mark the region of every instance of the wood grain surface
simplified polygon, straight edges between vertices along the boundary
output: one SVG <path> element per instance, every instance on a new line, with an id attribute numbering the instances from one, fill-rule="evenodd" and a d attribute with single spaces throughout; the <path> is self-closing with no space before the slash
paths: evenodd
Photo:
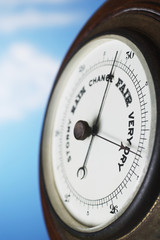
<path id="1" fill-rule="evenodd" d="M 124 29 L 141 34 L 147 38 L 151 40 L 158 52 L 160 48 L 160 0 L 109 0 L 95 13 L 81 31 L 73 43 L 64 60 L 62 64 L 59 72 L 57 76 L 56 81 L 58 81 L 58 78 L 62 70 L 63 70 L 67 63 L 77 50 L 87 41 L 95 36 L 114 31 L 120 29 Z M 150 211 L 140 223 L 129 234 L 122 237 L 121 239 L 132 240 L 156 240 L 160 239 L 160 200 L 157 195 L 157 199 L 152 207 Z M 43 173 L 40 162 L 40 181 L 41 197 L 44 215 L 45 220 L 49 235 L 51 240 L 80 240 L 80 238 L 75 237 L 66 230 L 62 223 L 58 220 L 53 211 L 46 193 L 45 186 L 43 178 Z M 115 238 L 103 238 L 101 239 L 111 239 L 115 240 Z"/>

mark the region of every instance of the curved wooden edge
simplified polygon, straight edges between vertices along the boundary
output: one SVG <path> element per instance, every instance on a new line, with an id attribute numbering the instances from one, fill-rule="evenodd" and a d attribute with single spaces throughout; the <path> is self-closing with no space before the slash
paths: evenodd
<path id="1" fill-rule="evenodd" d="M 44 190 L 43 182 L 42 177 L 41 169 L 39 170 L 40 180 L 40 188 L 41 200 L 43 212 L 44 217 L 46 226 L 50 237 L 52 239 L 58 240 L 62 240 L 60 236 L 58 231 L 57 230 L 57 226 L 54 225 L 53 220 L 50 209 L 49 210 L 49 206 L 47 202 Z"/>
<path id="2" fill-rule="evenodd" d="M 108 19 L 121 14 L 124 12 L 128 12 L 135 11 L 139 12 L 140 11 L 145 13 L 143 14 L 149 14 L 154 15 L 153 17 L 158 19 L 159 21 L 160 15 L 160 2 L 157 0 L 109 0 L 99 8 L 97 12 L 93 14 L 93 15 L 79 33 L 73 43 L 71 47 L 66 55 L 59 71 L 60 73 L 63 68 L 67 61 L 68 61 L 79 44 L 81 44 L 83 41 L 88 35 L 95 28 L 100 24 L 102 24 L 108 20 Z"/>
<path id="3" fill-rule="evenodd" d="M 59 75 L 69 59 L 74 53 L 79 45 L 79 44 L 83 43 L 84 39 L 86 39 L 98 25 L 102 24 L 115 16 L 117 16 L 127 12 L 131 11 L 131 9 L 138 12 L 140 11 L 144 13 L 144 15 L 150 14 L 157 22 L 160 20 L 159 14 L 160 16 L 160 3 L 155 0 L 110 0 L 100 7 L 100 8 L 91 18 L 85 26 L 81 31 L 73 43 L 64 60 L 57 76 L 57 80 Z M 43 185 L 42 177 L 42 173 L 40 169 L 40 182 L 41 198 L 43 209 L 44 216 L 47 228 L 51 239 L 56 240 L 78 240 L 77 238 L 73 237 L 65 231 L 65 229 L 62 230 L 59 225 L 59 223 L 55 222 L 51 212 L 51 209 L 46 198 L 46 194 Z M 160 219 L 160 204 L 160 199 L 155 207 L 152 210 L 145 220 L 132 232 L 128 235 L 122 239 L 131 240 L 142 239 L 153 240 L 160 239 L 160 238 L 152 238 L 153 230 L 155 230 L 155 234 L 159 234 L 159 232 L 151 227 L 151 223 L 153 223 L 152 225 L 159 229 Z M 144 226 L 147 230 L 144 234 Z M 151 236 L 151 238 L 148 237 Z"/>
<path id="4" fill-rule="evenodd" d="M 156 201 L 154 205 L 151 209 L 149 213 L 147 215 L 137 227 L 127 235 L 119 239 L 122 240 L 134 240 L 138 239 L 155 240 L 159 240 L 160 238 L 160 196 L 159 196 Z"/>
<path id="5" fill-rule="evenodd" d="M 51 240 L 79 240 L 79 239 L 73 236 L 66 231 L 60 224 L 60 223 L 55 221 L 55 216 L 52 215 L 52 211 L 49 203 L 46 197 L 46 193 L 44 187 L 43 179 L 41 171 L 41 168 L 40 170 L 40 186 L 41 200 L 45 222 L 48 232 L 49 236 Z"/>

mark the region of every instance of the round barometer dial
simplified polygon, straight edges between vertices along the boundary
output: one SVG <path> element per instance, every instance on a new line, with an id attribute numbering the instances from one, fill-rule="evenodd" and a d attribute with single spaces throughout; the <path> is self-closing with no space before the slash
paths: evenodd
<path id="1" fill-rule="evenodd" d="M 114 239 L 122 233 L 135 226 L 135 222 L 147 212 L 150 205 L 144 204 L 144 200 L 148 201 L 149 191 L 154 185 L 153 177 L 152 168 L 156 168 L 153 157 L 156 139 L 158 109 L 153 67 L 153 63 L 149 57 L 149 53 L 145 53 L 145 46 L 149 46 L 148 43 L 142 47 L 142 41 L 136 40 L 128 34 L 122 34 L 118 32 L 101 34 L 90 39 L 74 53 L 61 72 L 54 86 L 49 102 L 44 125 L 42 140 L 41 162 L 43 181 L 50 210 L 62 227 L 77 239 L 111 239 L 106 237 L 108 236 Z"/>
<path id="2" fill-rule="evenodd" d="M 133 200 L 138 191 L 147 172 L 151 157 L 154 141 L 156 121 L 156 109 L 155 96 L 152 77 L 146 62 L 141 52 L 132 42 L 125 38 L 115 35 L 108 35 L 92 40 L 76 54 L 72 59 L 61 76 L 51 99 L 51 108 L 56 110 L 51 114 L 52 134 L 52 139 L 51 160 L 48 166 L 51 168 L 51 176 L 47 175 L 47 180 L 53 179 L 55 183 L 55 188 L 64 206 L 64 212 L 66 222 L 68 213 L 74 218 L 78 223 L 70 226 L 77 230 L 81 230 L 80 222 L 83 226 L 83 231 L 92 231 L 107 226 L 121 216 Z M 48 193 L 52 195 L 53 187 L 51 184 Z"/>

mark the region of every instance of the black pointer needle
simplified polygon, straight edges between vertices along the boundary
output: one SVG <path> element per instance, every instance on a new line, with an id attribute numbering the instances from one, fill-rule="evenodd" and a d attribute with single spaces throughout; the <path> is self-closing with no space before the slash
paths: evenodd
<path id="1" fill-rule="evenodd" d="M 88 157 L 91 147 L 93 141 L 93 137 L 95 136 L 92 135 L 89 146 L 87 152 L 83 165 L 83 166 L 78 169 L 77 173 L 77 177 L 81 177 L 79 178 L 82 179 L 86 176 L 86 165 L 88 158 Z"/>
<path id="2" fill-rule="evenodd" d="M 97 134 L 94 135 L 106 141 L 111 143 L 112 144 L 116 145 L 116 146 L 120 147 L 119 150 L 119 151 L 125 149 L 123 150 L 128 149 L 129 151 L 130 152 L 140 157 L 142 156 L 140 155 L 135 152 L 131 150 L 129 150 L 131 149 L 126 146 L 125 147 L 121 141 L 121 144 L 117 144 L 117 143 L 112 141 Z"/>
<path id="3" fill-rule="evenodd" d="M 94 124 L 92 136 L 90 142 L 87 152 L 83 165 L 83 166 L 78 169 L 77 173 L 77 177 L 79 177 L 81 173 L 81 179 L 83 179 L 85 177 L 86 173 L 86 165 L 88 158 L 88 157 L 91 147 L 93 140 L 94 137 L 97 130 L 96 131 L 98 123 L 98 122 L 101 114 L 105 99 L 106 93 L 108 89 L 109 83 L 112 82 L 113 77 L 114 79 L 113 70 L 115 63 L 118 53 L 118 52 L 117 50 L 113 61 L 113 62 L 110 73 L 107 76 L 107 83 L 103 96 L 102 100 L 98 114 L 95 125 Z"/>
<path id="4" fill-rule="evenodd" d="M 113 77 L 114 79 L 113 70 L 115 63 L 118 53 L 118 51 L 116 51 L 116 52 L 113 63 L 111 69 L 110 73 L 107 75 L 107 83 L 103 96 L 99 111 L 95 125 L 96 127 L 98 124 L 98 122 L 101 114 L 105 99 L 107 90 L 108 90 L 109 84 L 111 82 L 112 82 Z"/>

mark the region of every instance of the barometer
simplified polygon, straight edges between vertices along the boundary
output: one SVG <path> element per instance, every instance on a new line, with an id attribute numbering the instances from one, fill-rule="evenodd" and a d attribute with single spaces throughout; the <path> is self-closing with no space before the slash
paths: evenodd
<path id="1" fill-rule="evenodd" d="M 116 239 L 120 238 L 127 239 L 156 239 L 160 238 L 159 221 L 160 154 L 160 136 L 159 132 L 160 122 L 159 116 L 160 106 L 159 89 L 160 85 L 159 36 L 160 27 L 158 2 L 146 1 L 116 1 L 112 0 L 105 3 L 94 15 L 77 37 L 66 57 L 56 78 L 49 101 L 44 122 L 41 144 L 40 167 L 41 195 L 45 219 L 51 239 L 61 240 L 66 239 L 70 240 L 89 239 L 95 240 Z"/>

